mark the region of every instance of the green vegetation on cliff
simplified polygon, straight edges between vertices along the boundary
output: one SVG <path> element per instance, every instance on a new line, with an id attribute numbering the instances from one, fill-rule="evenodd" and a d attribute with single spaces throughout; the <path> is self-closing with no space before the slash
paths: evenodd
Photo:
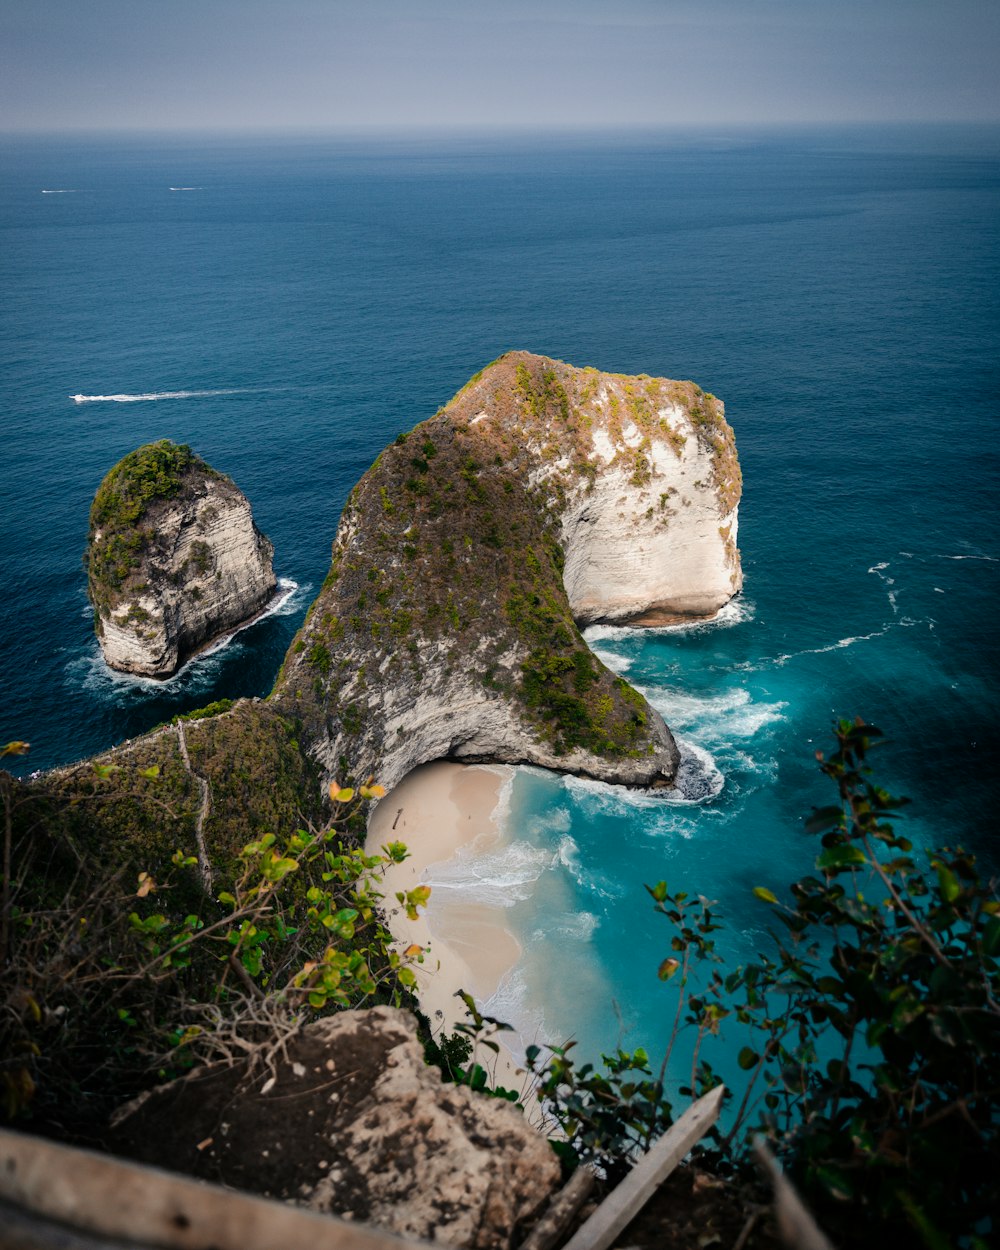
<path id="1" fill-rule="evenodd" d="M 158 871 L 168 865 L 177 846 L 194 847 L 198 822 L 213 868 L 228 872 L 241 846 L 264 833 L 322 820 L 325 814 L 318 771 L 301 747 L 296 724 L 262 701 L 244 700 L 230 707 L 226 701 L 187 715 L 90 761 L 46 775 L 41 790 L 49 807 L 48 832 L 66 837 L 88 854 L 99 850 L 113 864 Z"/>
<path id="2" fill-rule="evenodd" d="M 407 1001 L 413 978 L 376 911 L 383 859 L 362 852 L 367 800 L 382 792 L 374 785 L 322 795 L 315 769 L 301 752 L 294 727 L 260 702 L 241 702 L 229 710 L 180 718 L 131 745 L 25 785 L 0 770 L 0 808 L 5 818 L 3 914 L 0 968 L 0 1115 L 64 1137 L 101 1138 L 111 1110 L 138 1090 L 219 1055 L 233 1036 L 253 1041 L 264 1027 L 289 1027 L 319 1012 L 369 1001 Z M 405 850 L 395 844 L 388 854 L 400 858 Z"/>
<path id="3" fill-rule="evenodd" d="M 142 523 L 152 505 L 159 501 L 177 498 L 190 483 L 200 477 L 222 477 L 188 447 L 163 439 L 143 446 L 127 455 L 106 474 L 95 495 L 90 512 L 90 533 L 85 561 L 88 574 L 88 593 L 99 613 L 109 611 L 117 602 L 130 576 L 139 565 L 140 556 L 153 535 Z"/>

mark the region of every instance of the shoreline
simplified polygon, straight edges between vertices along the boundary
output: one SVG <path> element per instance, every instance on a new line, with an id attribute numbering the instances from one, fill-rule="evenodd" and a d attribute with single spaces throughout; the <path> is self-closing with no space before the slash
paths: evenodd
<path id="1" fill-rule="evenodd" d="M 446 888 L 434 893 L 432 869 L 451 860 L 464 847 L 486 848 L 498 844 L 503 834 L 498 822 L 503 788 L 514 772 L 507 766 L 468 765 L 439 761 L 416 768 L 379 802 L 370 819 L 365 848 L 367 854 L 378 854 L 383 844 L 397 840 L 405 844 L 410 854 L 401 864 L 388 864 L 384 878 L 384 914 L 387 925 L 402 950 L 414 943 L 426 948 L 422 963 L 412 963 L 420 1008 L 430 1022 L 433 1034 L 452 1033 L 456 1024 L 468 1022 L 465 1005 L 456 995 L 460 989 L 472 995 L 481 1012 L 523 955 L 521 946 L 504 924 L 503 908 L 481 903 L 448 901 Z M 512 1035 L 496 1034 L 499 1054 L 480 1048 L 474 1059 L 489 1071 L 495 1084 L 521 1091 L 526 1082 L 523 1068 L 504 1038 Z M 431 881 L 431 902 L 411 921 L 394 895 Z"/>

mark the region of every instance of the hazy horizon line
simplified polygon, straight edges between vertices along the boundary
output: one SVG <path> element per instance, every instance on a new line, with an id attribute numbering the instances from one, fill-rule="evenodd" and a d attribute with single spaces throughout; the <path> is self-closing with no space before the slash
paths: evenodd
<path id="1" fill-rule="evenodd" d="M 910 117 L 782 119 L 738 119 L 718 121 L 515 124 L 511 123 L 383 123 L 342 125 L 306 124 L 259 126 L 128 126 L 0 127 L 0 138 L 140 137 L 145 136 L 278 138 L 283 137 L 397 137 L 454 135 L 466 137 L 487 136 L 665 134 L 735 131 L 800 131 L 820 129 L 869 129 L 888 127 L 913 130 L 927 128 L 1000 128 L 1000 116 L 977 118 L 914 118 Z"/>

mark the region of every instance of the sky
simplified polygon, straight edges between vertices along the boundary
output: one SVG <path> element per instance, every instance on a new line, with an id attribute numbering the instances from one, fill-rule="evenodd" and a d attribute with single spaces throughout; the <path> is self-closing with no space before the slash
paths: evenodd
<path id="1" fill-rule="evenodd" d="M 576 128 L 887 121 L 1000 121 L 1000 2 L 989 0 L 4 0 L 0 9 L 0 130 L 11 132 L 109 129 L 230 131 L 449 128 Z"/>

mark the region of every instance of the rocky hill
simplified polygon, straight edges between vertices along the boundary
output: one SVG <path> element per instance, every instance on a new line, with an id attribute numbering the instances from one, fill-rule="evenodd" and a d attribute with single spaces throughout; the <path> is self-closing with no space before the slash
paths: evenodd
<path id="1" fill-rule="evenodd" d="M 211 641 L 254 618 L 272 598 L 276 585 L 272 567 L 273 546 L 254 524 L 249 502 L 235 484 L 196 456 L 189 447 L 162 440 L 131 452 L 106 475 L 97 492 L 91 510 L 87 553 L 88 591 L 95 610 L 95 627 L 107 664 L 116 670 L 165 679 Z"/>
<path id="2" fill-rule="evenodd" d="M 373 772 L 389 787 L 420 763 L 441 757 L 528 763 L 627 784 L 670 784 L 677 770 L 677 749 L 666 725 L 640 694 L 601 665 L 580 635 L 580 627 L 597 621 L 656 621 L 712 614 L 741 588 L 741 571 L 736 539 L 741 480 L 732 433 L 719 401 L 691 383 L 600 373 L 523 352 L 510 352 L 476 375 L 448 405 L 385 450 L 354 490 L 341 517 L 329 575 L 286 659 L 272 698 L 284 715 L 303 723 L 303 738 L 329 778 Z"/>

